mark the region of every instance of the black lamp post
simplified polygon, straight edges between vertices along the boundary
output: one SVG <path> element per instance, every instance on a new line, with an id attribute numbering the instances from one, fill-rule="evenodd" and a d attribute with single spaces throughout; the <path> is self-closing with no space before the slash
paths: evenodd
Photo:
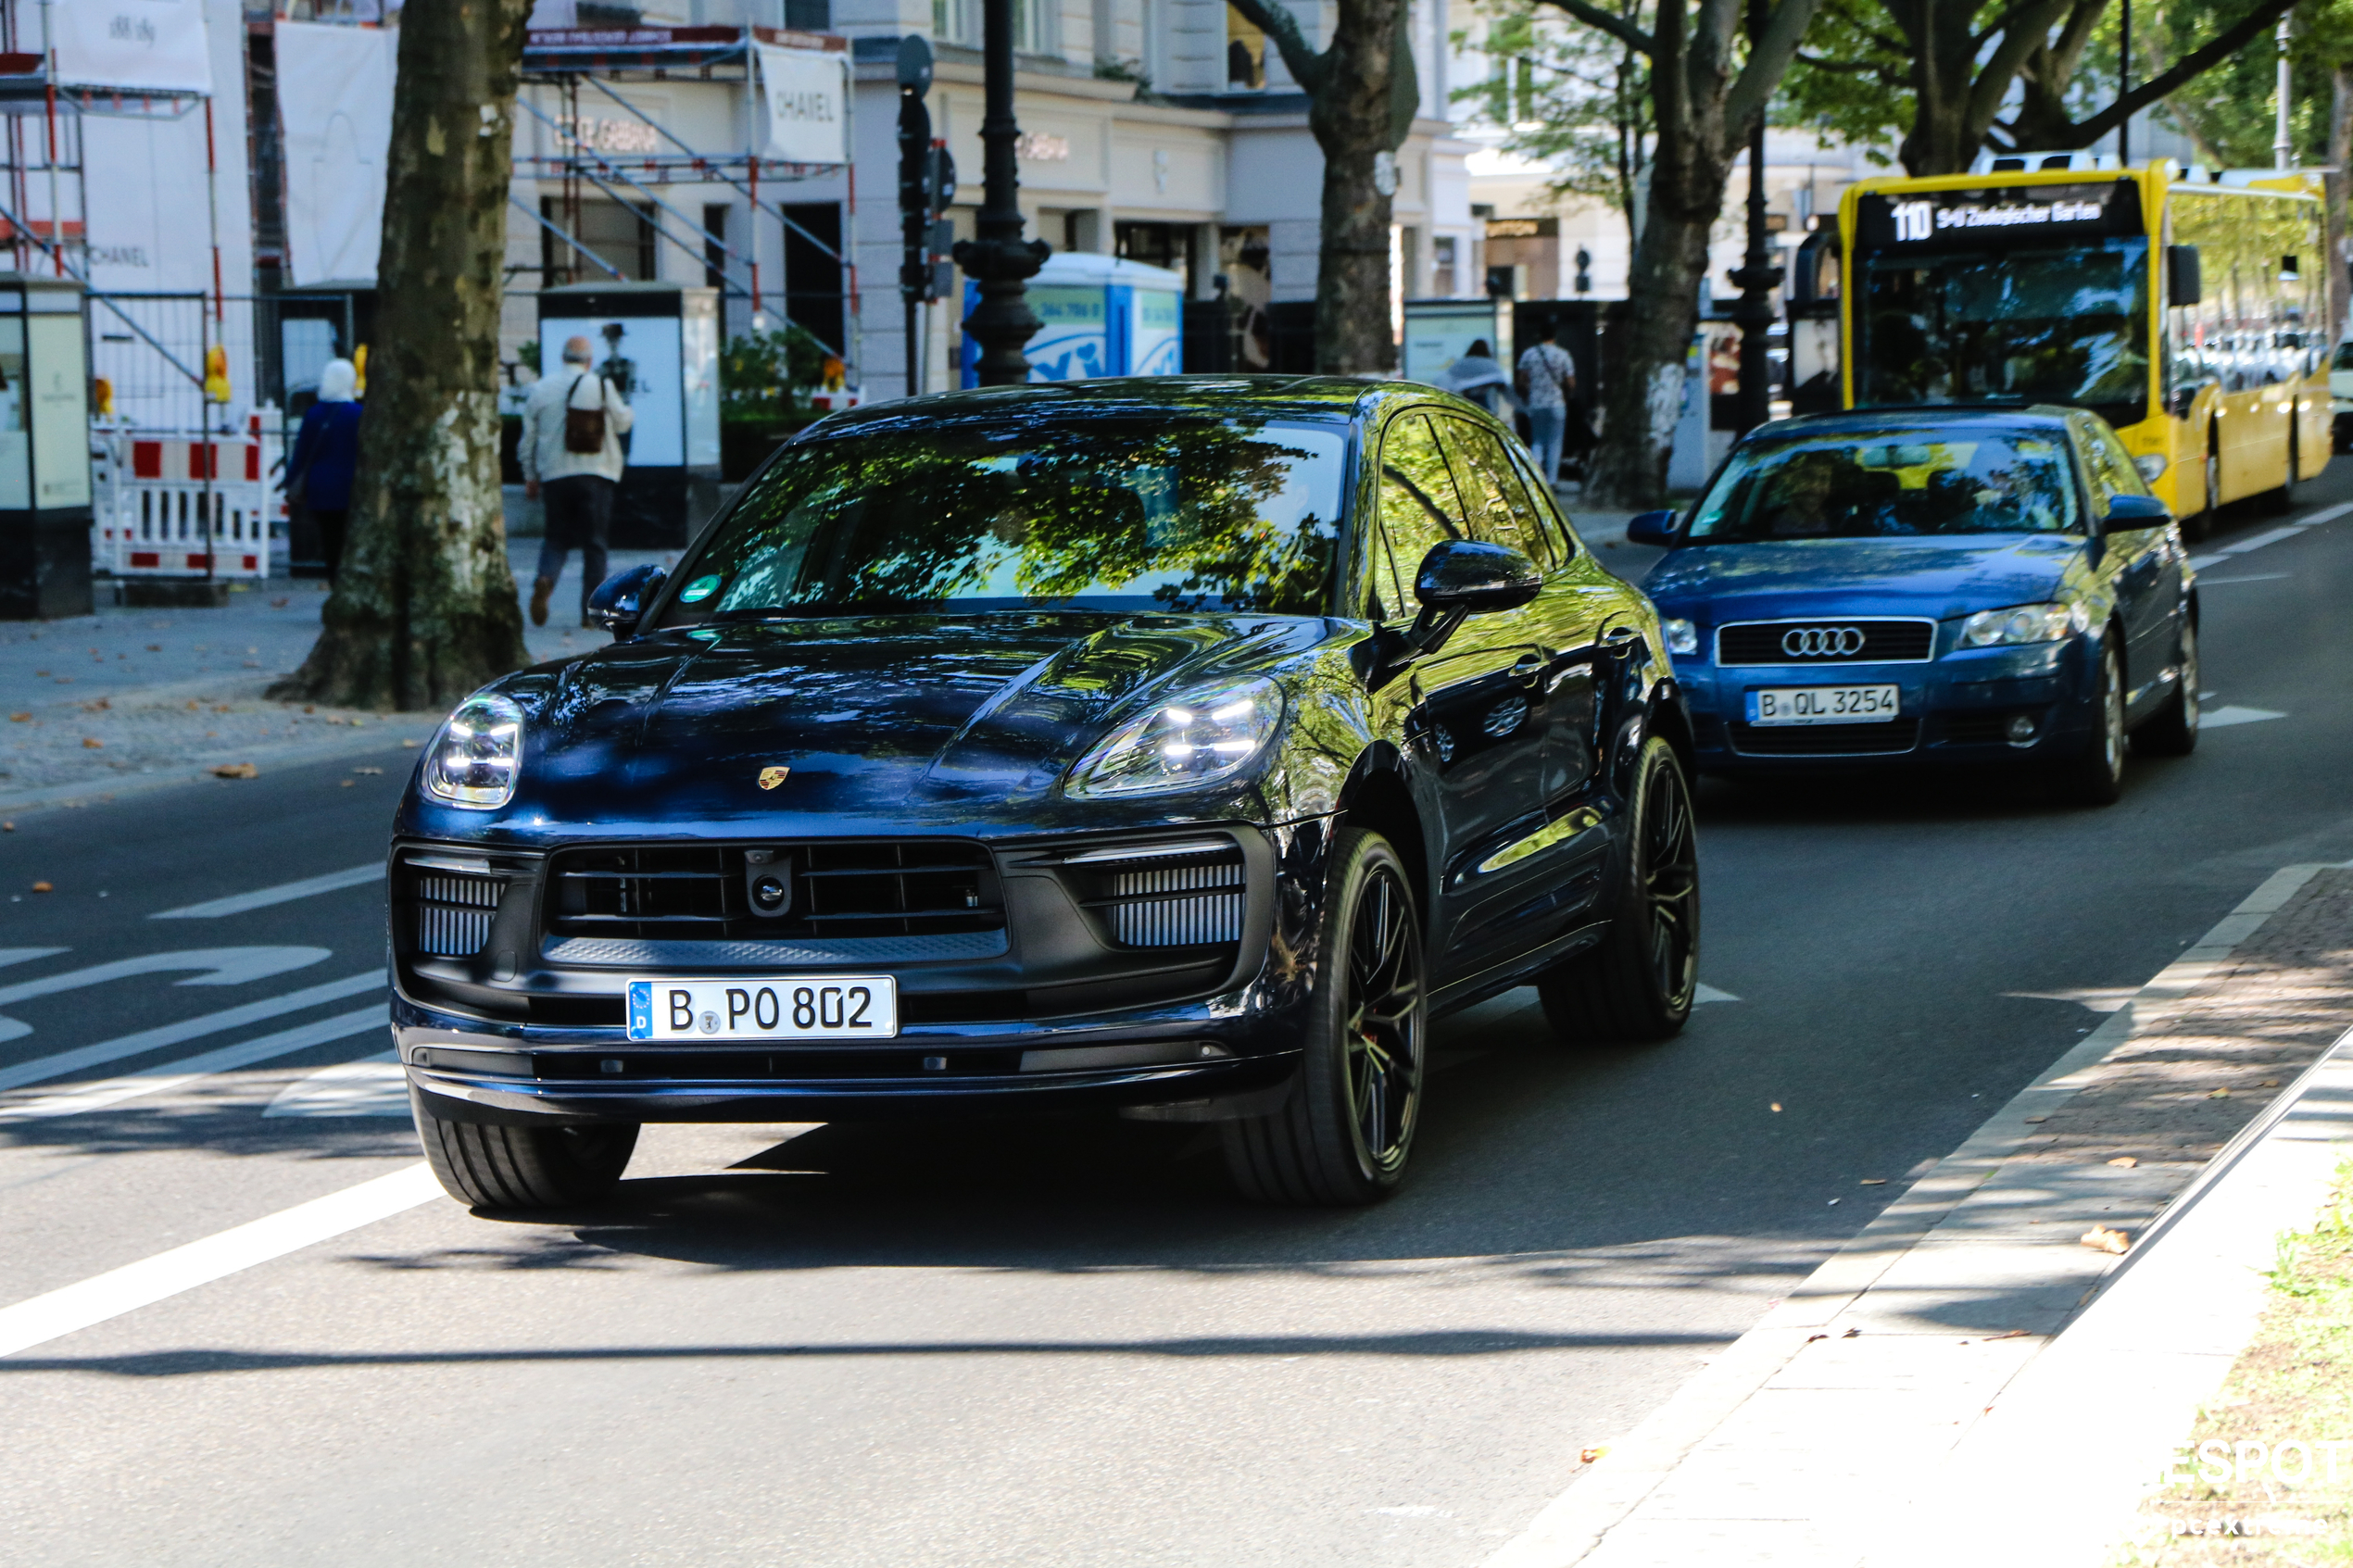
<path id="1" fill-rule="evenodd" d="M 1730 281 L 1743 292 L 1732 314 L 1742 332 L 1737 401 L 1737 430 L 1742 433 L 1765 422 L 1771 417 L 1768 334 L 1774 317 L 1769 294 L 1781 281 L 1780 270 L 1772 257 L 1766 224 L 1764 117 L 1761 112 L 1751 135 L 1748 155 L 1747 245 L 1743 266 L 1730 273 Z M 1747 22 L 1753 48 L 1760 40 L 1767 22 L 1765 0 L 1750 0 Z"/>
<path id="2" fill-rule="evenodd" d="M 964 326 L 981 343 L 977 377 L 983 385 L 1013 384 L 1026 382 L 1028 365 L 1022 347 L 1041 324 L 1026 303 L 1025 281 L 1038 272 L 1051 251 L 1045 242 L 1022 239 L 1023 220 L 1017 204 L 1016 143 L 1019 132 L 1014 112 L 1013 0 L 983 0 L 985 108 L 981 135 L 984 145 L 984 199 L 975 218 L 976 239 L 958 243 L 953 252 L 957 264 L 978 283 L 979 303 Z"/>

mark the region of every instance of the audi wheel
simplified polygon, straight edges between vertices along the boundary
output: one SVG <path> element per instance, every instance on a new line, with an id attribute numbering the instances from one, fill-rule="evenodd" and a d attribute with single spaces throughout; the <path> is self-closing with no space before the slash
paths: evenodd
<path id="1" fill-rule="evenodd" d="M 2079 756 L 2058 766 L 2051 776 L 2055 794 L 2063 801 L 2082 805 L 2109 805 L 2120 797 L 2126 742 L 2124 724 L 2125 695 L 2121 661 L 2116 649 L 2121 634 L 2112 629 L 2100 646 L 2096 691 L 2091 713 L 2092 729 Z"/>

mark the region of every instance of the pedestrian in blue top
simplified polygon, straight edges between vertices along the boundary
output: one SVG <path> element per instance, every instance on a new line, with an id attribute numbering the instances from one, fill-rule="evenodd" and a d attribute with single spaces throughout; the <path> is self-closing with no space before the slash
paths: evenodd
<path id="1" fill-rule="evenodd" d="M 340 358 L 331 359 L 321 371 L 317 399 L 304 414 L 286 473 L 285 491 L 290 503 L 303 507 L 316 523 L 330 583 L 337 578 L 342 559 L 357 455 L 358 426 L 363 410 L 356 396 L 358 378 L 353 363 Z"/>

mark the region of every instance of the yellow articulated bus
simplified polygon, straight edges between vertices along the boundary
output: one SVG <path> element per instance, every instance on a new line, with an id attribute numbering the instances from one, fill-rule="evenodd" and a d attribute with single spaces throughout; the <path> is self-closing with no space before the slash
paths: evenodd
<path id="1" fill-rule="evenodd" d="M 2220 504 L 2265 494 L 2284 504 L 2327 463 L 2332 448 L 2320 181 L 2306 174 L 2231 171 L 2214 179 L 2163 160 L 2141 169 L 2097 168 L 2083 155 L 1997 158 L 1985 173 L 1863 182 L 1845 192 L 1840 212 L 1843 402 L 1849 408 L 1988 401 L 2077 405 L 2105 417 L 2194 537 L 2206 533 Z"/>

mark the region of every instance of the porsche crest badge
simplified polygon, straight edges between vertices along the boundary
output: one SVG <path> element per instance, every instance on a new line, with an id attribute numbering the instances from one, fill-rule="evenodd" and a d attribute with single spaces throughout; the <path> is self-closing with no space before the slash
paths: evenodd
<path id="1" fill-rule="evenodd" d="M 770 766 L 762 769 L 758 776 L 759 786 L 763 790 L 773 790 L 785 782 L 790 771 L 786 766 Z"/>

